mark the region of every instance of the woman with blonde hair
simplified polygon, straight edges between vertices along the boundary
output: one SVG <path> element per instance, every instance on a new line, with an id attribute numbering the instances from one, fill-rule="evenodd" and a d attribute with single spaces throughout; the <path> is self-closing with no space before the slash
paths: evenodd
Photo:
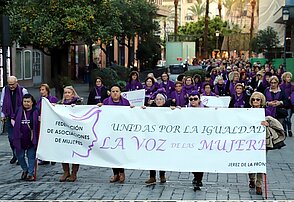
<path id="1" fill-rule="evenodd" d="M 233 95 L 235 92 L 235 86 L 239 81 L 240 77 L 240 73 L 236 71 L 232 71 L 234 72 L 229 73 L 229 79 L 226 84 L 226 94 L 229 96 Z"/>
<path id="2" fill-rule="evenodd" d="M 282 75 L 282 82 L 280 85 L 281 91 L 282 89 L 285 93 L 285 95 L 288 100 L 288 105 L 284 107 L 287 109 L 287 116 L 284 121 L 283 126 L 284 124 L 285 131 L 287 131 L 289 137 L 292 137 L 291 124 L 292 126 L 291 119 L 292 115 L 291 94 L 294 90 L 294 86 L 291 82 L 292 78 L 292 73 L 290 72 L 284 72 Z"/>
<path id="3" fill-rule="evenodd" d="M 254 108 L 265 108 L 265 112 L 266 120 L 261 122 L 261 125 L 266 126 L 266 140 L 267 138 L 266 145 L 267 149 L 279 149 L 285 145 L 283 142 L 285 138 L 282 125 L 279 122 L 279 121 L 271 117 L 271 111 L 267 109 L 266 104 L 266 98 L 262 93 L 258 92 L 254 92 L 251 96 L 249 102 L 253 109 Z M 255 188 L 256 186 L 256 194 L 258 195 L 262 195 L 262 193 L 263 173 L 249 173 L 249 188 Z M 273 148 L 272 141 L 270 140 L 276 130 L 280 132 L 275 134 L 277 134 L 277 135 L 275 139 L 276 143 L 280 142 L 279 147 Z M 267 132 L 270 131 L 272 132 Z"/>
<path id="4" fill-rule="evenodd" d="M 82 101 L 73 87 L 74 86 L 66 86 L 64 89 L 63 97 L 62 100 L 57 104 L 69 105 L 73 106 L 77 105 L 82 104 Z M 62 163 L 63 172 L 64 172 L 62 176 L 59 179 L 60 182 L 66 182 L 64 181 L 72 182 L 76 181 L 77 177 L 77 173 L 79 169 L 79 164 L 72 164 L 72 171 L 70 174 L 70 170 L 69 163 Z"/>

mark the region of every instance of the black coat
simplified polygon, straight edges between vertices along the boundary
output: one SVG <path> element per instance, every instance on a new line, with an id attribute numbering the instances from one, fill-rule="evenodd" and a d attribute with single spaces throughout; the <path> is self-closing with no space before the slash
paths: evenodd
<path id="1" fill-rule="evenodd" d="M 96 96 L 97 96 L 96 90 L 94 87 L 90 92 L 88 98 L 87 105 L 95 105 L 101 102 L 102 104 L 105 98 L 106 99 L 108 97 L 107 90 L 104 86 L 101 88 L 101 98 L 99 99 L 98 100 Z"/>

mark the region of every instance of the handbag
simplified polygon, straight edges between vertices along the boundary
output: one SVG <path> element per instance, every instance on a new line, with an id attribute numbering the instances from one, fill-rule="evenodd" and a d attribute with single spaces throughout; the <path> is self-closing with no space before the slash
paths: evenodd
<path id="1" fill-rule="evenodd" d="M 276 117 L 279 118 L 286 118 L 288 115 L 287 109 L 280 107 L 276 107 Z"/>

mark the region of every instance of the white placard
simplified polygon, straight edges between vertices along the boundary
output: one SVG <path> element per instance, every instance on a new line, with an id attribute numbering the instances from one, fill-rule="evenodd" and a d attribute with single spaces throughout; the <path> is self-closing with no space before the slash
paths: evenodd
<path id="1" fill-rule="evenodd" d="M 160 170 L 189 172 L 193 171 L 223 173 L 266 173 L 266 158 L 265 127 L 261 125 L 261 121 L 265 120 L 264 109 L 208 108 L 186 108 L 176 109 L 152 107 L 145 109 L 138 107 L 132 108 L 125 106 L 101 106 L 103 107 L 84 105 L 70 106 L 58 105 L 52 106 L 47 100 L 43 98 L 39 144 L 37 150 L 37 157 L 43 160 L 107 167 L 121 167 L 129 169 Z"/>
<path id="2" fill-rule="evenodd" d="M 231 98 L 230 96 L 201 96 L 201 101 L 205 106 L 209 107 L 213 107 L 228 108 L 229 106 L 229 105 Z"/>
<path id="3" fill-rule="evenodd" d="M 122 97 L 123 97 L 129 101 L 131 105 L 136 106 L 144 106 L 145 98 L 145 90 L 143 89 L 139 90 L 125 92 L 122 92 Z"/>

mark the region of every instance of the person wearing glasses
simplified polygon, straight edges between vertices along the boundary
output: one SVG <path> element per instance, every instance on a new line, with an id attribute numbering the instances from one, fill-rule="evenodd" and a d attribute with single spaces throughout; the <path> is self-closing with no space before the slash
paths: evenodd
<path id="1" fill-rule="evenodd" d="M 271 112 L 266 106 L 266 99 L 264 95 L 262 93 L 258 92 L 254 92 L 251 96 L 249 102 L 252 108 L 265 108 L 265 112 L 266 120 L 261 122 L 261 125 L 265 126 L 267 128 L 266 131 L 266 139 L 270 141 L 266 143 L 267 150 L 270 148 L 271 140 L 270 136 L 277 131 L 281 131 L 283 132 L 279 134 L 282 135 L 277 137 L 279 138 L 275 138 L 276 143 L 277 141 L 283 142 L 285 138 L 282 125 L 279 122 L 279 121 L 271 117 Z M 264 173 L 249 173 L 249 188 L 256 188 L 256 194 L 258 195 L 262 195 L 263 174 Z M 286 145 L 283 143 L 280 148 Z M 271 131 L 270 133 L 267 131 Z"/>
<path id="2" fill-rule="evenodd" d="M 284 121 L 284 127 L 288 133 L 288 136 L 291 137 L 292 137 L 291 125 L 292 125 L 291 119 L 292 115 L 291 98 L 291 94 L 294 90 L 294 86 L 291 82 L 292 78 L 292 73 L 290 72 L 286 72 L 282 74 L 281 79 L 282 77 L 282 82 L 280 85 L 281 91 L 282 89 L 285 93 L 285 95 L 288 100 L 288 105 L 286 106 L 287 112 L 288 113 L 287 116 Z"/>
<path id="3" fill-rule="evenodd" d="M 14 76 L 9 76 L 7 80 L 7 86 L 6 86 L 2 89 L 1 100 L 1 109 L 2 107 L 1 116 L 1 120 L 2 122 L 6 121 L 6 128 L 8 133 L 8 137 L 12 153 L 12 159 L 10 160 L 10 164 L 14 164 L 17 160 L 15 152 L 15 148 L 13 145 L 13 127 L 12 123 L 13 123 L 15 118 L 15 114 L 18 108 L 22 106 L 22 97 L 26 94 L 28 94 L 28 90 L 18 84 L 18 79 Z"/>
<path id="4" fill-rule="evenodd" d="M 279 80 L 277 76 L 273 76 L 269 78 L 270 87 L 266 88 L 264 94 L 266 98 L 266 104 L 268 108 L 271 112 L 271 116 L 277 119 L 282 123 L 287 116 L 287 112 L 284 107 L 288 105 L 288 100 L 285 94 L 284 90 L 282 90 L 279 86 Z"/>
<path id="5" fill-rule="evenodd" d="M 135 107 L 130 105 L 129 101 L 121 96 L 121 88 L 119 85 L 115 84 L 111 86 L 110 91 L 110 96 L 103 101 L 103 105 L 109 105 L 122 106 L 126 106 Z M 111 183 L 118 182 L 123 183 L 125 180 L 125 175 L 124 168 L 112 168 L 113 172 L 113 175 L 110 180 Z M 99 107 L 102 106 L 102 102 L 98 104 Z"/>
<path id="6" fill-rule="evenodd" d="M 200 95 L 198 91 L 192 91 L 189 95 L 189 99 L 188 97 L 189 103 L 188 107 L 196 107 L 201 108 L 205 107 L 202 103 L 200 99 Z M 196 190 L 200 190 L 200 186 L 201 188 L 203 185 L 202 181 L 204 173 L 205 172 L 192 172 L 194 176 L 194 180 L 193 178 L 192 183 L 195 187 L 193 188 Z"/>
<path id="7" fill-rule="evenodd" d="M 207 83 L 206 82 L 203 86 L 203 91 L 202 96 L 216 96 L 216 94 L 212 91 L 213 87 L 211 84 Z"/>

